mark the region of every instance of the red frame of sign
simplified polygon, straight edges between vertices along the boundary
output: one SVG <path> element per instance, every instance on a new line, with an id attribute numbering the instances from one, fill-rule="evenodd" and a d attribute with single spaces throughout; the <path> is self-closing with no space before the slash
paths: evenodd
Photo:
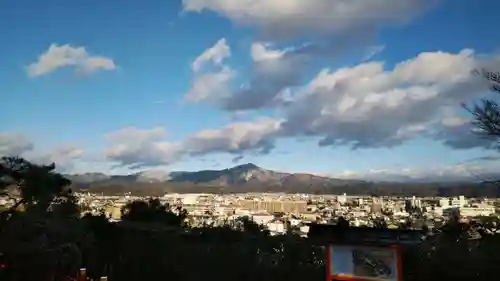
<path id="1" fill-rule="evenodd" d="M 343 281 L 373 281 L 373 279 L 366 279 L 366 278 L 346 276 L 332 275 L 330 271 L 331 267 L 330 265 L 331 261 L 330 252 L 330 247 L 332 244 L 326 246 L 326 281 L 338 280 Z M 387 246 L 376 246 L 379 247 L 386 247 L 395 249 L 397 258 L 396 259 L 396 266 L 397 272 L 396 281 L 402 281 L 402 257 L 401 248 L 397 245 L 389 245 Z"/>

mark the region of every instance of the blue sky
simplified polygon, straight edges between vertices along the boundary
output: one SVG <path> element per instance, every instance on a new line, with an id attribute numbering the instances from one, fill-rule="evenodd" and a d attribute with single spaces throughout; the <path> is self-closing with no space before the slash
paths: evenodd
<path id="1" fill-rule="evenodd" d="M 138 169 L 190 170 L 228 167 L 239 163 L 252 162 L 269 169 L 326 174 L 347 177 L 386 176 L 400 173 L 424 177 L 431 173 L 464 173 L 463 163 L 474 158 L 498 153 L 484 148 L 485 144 L 469 133 L 466 115 L 460 112 L 460 102 L 469 102 L 485 92 L 467 71 L 484 65 L 497 66 L 500 35 L 495 29 L 500 2 L 493 0 L 383 0 L 371 3 L 355 0 L 347 4 L 337 0 L 281 1 L 252 0 L 245 3 L 227 0 L 141 1 L 2 1 L 0 8 L 1 63 L 0 68 L 0 98 L 3 104 L 3 120 L 0 124 L 0 154 L 17 154 L 40 161 L 55 161 L 68 172 L 95 171 L 125 173 Z M 487 162 L 464 169 L 485 169 L 496 164 Z M 199 67 L 192 67 L 198 57 Z"/>

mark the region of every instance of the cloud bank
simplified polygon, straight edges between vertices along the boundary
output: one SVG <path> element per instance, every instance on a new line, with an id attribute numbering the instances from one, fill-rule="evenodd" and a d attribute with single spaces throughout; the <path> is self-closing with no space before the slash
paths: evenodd
<path id="1" fill-rule="evenodd" d="M 355 0 L 348 1 L 340 0 L 314 0 L 306 1 L 298 0 L 278 1 L 256 0 L 237 1 L 229 0 L 183 0 L 184 12 L 200 13 L 206 11 L 210 11 L 227 18 L 236 25 L 256 27 L 267 38 L 278 38 L 309 37 L 313 35 L 317 37 L 363 30 L 387 23 L 405 23 L 431 4 L 434 1 L 422 0 L 379 0 L 375 1 Z"/>

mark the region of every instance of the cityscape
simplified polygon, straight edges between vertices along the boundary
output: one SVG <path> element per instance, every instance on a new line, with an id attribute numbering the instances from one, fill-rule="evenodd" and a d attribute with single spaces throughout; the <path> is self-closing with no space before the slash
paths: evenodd
<path id="1" fill-rule="evenodd" d="M 159 198 L 160 202 L 169 205 L 173 212 L 180 207 L 188 212 L 188 223 L 192 227 L 235 225 L 239 218 L 246 217 L 261 225 L 273 235 L 285 234 L 289 231 L 293 231 L 302 236 L 307 236 L 308 224 L 313 222 L 325 224 L 336 223 L 339 217 L 347 219 L 351 226 L 385 227 L 394 229 L 403 226 L 409 229 L 419 229 L 426 228 L 430 230 L 441 227 L 451 217 L 458 216 L 464 221 L 472 221 L 498 214 L 499 199 L 469 198 L 462 196 L 451 198 L 381 197 L 336 195 L 285 194 L 273 193 L 245 193 L 224 195 L 208 194 L 167 194 Z M 81 193 L 78 196 L 80 205 L 85 206 L 84 211 L 96 214 L 104 213 L 112 221 L 120 221 L 122 208 L 128 201 L 137 200 L 147 200 L 147 197 L 136 197 L 128 195 L 118 196 L 105 196 Z"/>

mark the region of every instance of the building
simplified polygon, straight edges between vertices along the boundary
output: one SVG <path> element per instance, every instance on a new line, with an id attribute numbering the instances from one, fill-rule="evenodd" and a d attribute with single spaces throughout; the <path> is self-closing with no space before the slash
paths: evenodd
<path id="1" fill-rule="evenodd" d="M 345 192 L 343 195 L 337 196 L 337 201 L 341 204 L 343 205 L 344 204 L 347 202 L 347 196 Z"/>
<path id="2" fill-rule="evenodd" d="M 491 215 L 495 213 L 495 208 L 493 207 L 461 207 L 460 206 L 459 211 L 460 216 L 465 217 L 487 216 Z"/>
<path id="3" fill-rule="evenodd" d="M 266 211 L 270 213 L 275 213 L 279 212 L 286 213 L 293 213 L 298 214 L 304 212 L 307 208 L 307 201 L 295 200 L 284 201 L 272 200 L 241 200 L 238 202 L 241 207 L 254 211 Z"/>
<path id="4" fill-rule="evenodd" d="M 447 198 L 443 198 L 439 200 L 439 206 L 443 208 L 447 208 L 450 204 L 450 200 Z"/>
<path id="5" fill-rule="evenodd" d="M 456 207 L 465 207 L 463 206 L 467 205 L 467 201 L 463 195 L 462 195 L 457 198 L 453 198 L 451 201 L 451 206 Z"/>
<path id="6" fill-rule="evenodd" d="M 267 229 L 270 231 L 271 235 L 282 234 L 286 232 L 286 228 L 284 223 L 279 221 L 275 221 L 267 223 Z"/>
<path id="7" fill-rule="evenodd" d="M 255 223 L 263 225 L 266 224 L 274 219 L 274 216 L 269 214 L 253 214 L 251 217 L 252 219 Z"/>
<path id="8" fill-rule="evenodd" d="M 421 208 L 422 206 L 421 200 L 416 198 L 416 196 L 413 196 L 410 202 L 411 206 L 411 207 L 416 208 Z"/>
<path id="9" fill-rule="evenodd" d="M 487 216 L 491 215 L 495 213 L 495 209 L 494 207 L 486 206 L 480 206 L 476 207 L 453 207 L 447 208 L 443 210 L 443 216 L 452 217 L 452 216 L 469 217 Z"/>
<path id="10" fill-rule="evenodd" d="M 105 209 L 105 212 L 108 218 L 115 220 L 120 220 L 121 218 L 121 206 L 116 206 L 110 206 Z"/>

